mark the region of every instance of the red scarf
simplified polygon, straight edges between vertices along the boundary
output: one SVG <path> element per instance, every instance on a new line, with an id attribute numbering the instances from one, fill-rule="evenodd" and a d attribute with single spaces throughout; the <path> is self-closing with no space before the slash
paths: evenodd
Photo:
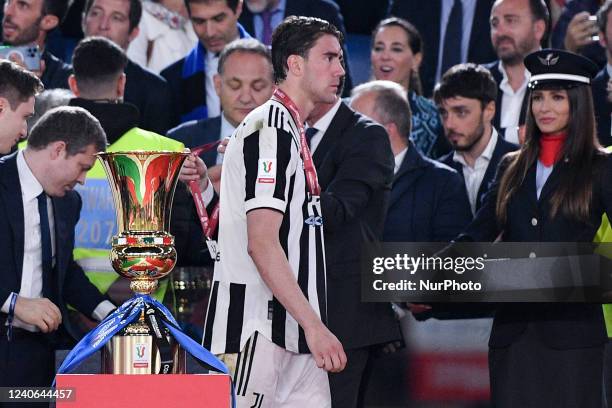
<path id="1" fill-rule="evenodd" d="M 558 132 L 560 133 L 548 134 L 542 134 L 540 141 L 539 161 L 547 167 L 549 167 L 556 163 L 561 157 L 559 157 L 564 143 L 567 136 L 567 132 Z"/>

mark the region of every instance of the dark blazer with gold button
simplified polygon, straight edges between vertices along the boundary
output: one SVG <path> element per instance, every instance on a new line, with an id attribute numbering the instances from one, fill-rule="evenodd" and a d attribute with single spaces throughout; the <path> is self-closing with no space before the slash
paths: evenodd
<path id="1" fill-rule="evenodd" d="M 317 170 L 319 183 L 322 189 L 321 203 L 324 222 L 327 277 L 328 326 L 341 342 L 345 349 L 355 349 L 394 341 L 400 338 L 399 328 L 389 303 L 370 303 L 361 301 L 361 256 L 367 245 L 381 241 L 391 189 L 394 161 L 388 137 L 384 128 L 351 109 L 343 101 L 313 155 L 313 160 Z"/>
<path id="2" fill-rule="evenodd" d="M 580 221 L 570 218 L 559 212 L 554 219 L 550 218 L 550 200 L 561 181 L 561 169 L 571 164 L 563 162 L 557 163 L 543 187 L 539 199 L 536 190 L 536 164 L 530 168 L 523 183 L 507 204 L 507 220 L 502 226 L 498 224 L 495 210 L 500 178 L 508 164 L 507 158 L 502 161 L 495 178 L 474 220 L 457 239 L 461 241 L 491 242 L 502 232 L 503 241 L 512 242 L 592 242 L 596 232 L 600 226 L 602 214 L 612 215 L 612 156 L 600 154 L 595 159 L 591 208 L 588 220 Z M 567 349 L 600 346 L 607 340 L 601 304 L 561 303 L 506 303 L 497 308 L 489 344 L 490 348 L 505 347 L 520 339 L 527 326 L 531 325 L 541 342 L 548 347 L 555 349 Z"/>

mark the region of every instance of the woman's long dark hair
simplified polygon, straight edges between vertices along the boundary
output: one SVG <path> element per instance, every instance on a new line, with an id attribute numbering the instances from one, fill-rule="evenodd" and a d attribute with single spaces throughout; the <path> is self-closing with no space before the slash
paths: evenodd
<path id="1" fill-rule="evenodd" d="M 565 216 L 579 220 L 584 220 L 588 218 L 592 197 L 592 184 L 594 160 L 601 148 L 596 136 L 595 118 L 591 92 L 591 88 L 584 84 L 567 89 L 570 111 L 570 116 L 567 131 L 567 136 L 561 152 L 563 161 L 568 163 L 561 168 L 560 185 L 551 198 L 550 217 L 554 218 L 560 210 Z M 541 132 L 536 123 L 531 108 L 531 96 L 528 101 L 526 124 L 526 140 L 521 149 L 510 156 L 508 165 L 500 181 L 496 206 L 497 217 L 501 225 L 506 222 L 508 203 L 524 181 L 531 166 L 535 164 L 539 156 Z"/>
<path id="2" fill-rule="evenodd" d="M 423 43 L 421 35 L 414 25 L 404 19 L 396 17 L 390 17 L 379 22 L 379 23 L 372 32 L 372 41 L 374 41 L 377 33 L 384 27 L 398 27 L 404 30 L 407 37 L 409 46 L 413 54 L 419 53 L 423 54 Z M 407 91 L 413 91 L 418 95 L 422 95 L 422 87 L 419 73 L 417 69 L 411 73 Z"/>

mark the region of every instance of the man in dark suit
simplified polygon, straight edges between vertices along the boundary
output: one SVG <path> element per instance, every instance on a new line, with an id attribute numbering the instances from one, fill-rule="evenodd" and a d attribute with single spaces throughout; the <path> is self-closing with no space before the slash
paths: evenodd
<path id="1" fill-rule="evenodd" d="M 610 67 L 612 64 L 612 35 L 608 34 L 607 27 L 610 20 L 612 9 L 612 2 L 608 1 L 603 5 L 598 12 L 599 38 L 599 42 L 606 50 L 606 55 L 608 63 L 597 75 L 592 82 L 592 89 L 594 104 L 597 127 L 597 135 L 600 143 L 605 147 L 612 145 L 612 131 L 611 126 L 612 102 L 610 99 L 608 90 L 610 79 Z"/>
<path id="2" fill-rule="evenodd" d="M 165 134 L 173 125 L 171 111 L 171 95 L 169 86 L 163 78 L 130 60 L 124 70 L 128 79 L 125 86 L 124 101 L 134 105 L 138 108 L 140 115 L 139 127 L 160 134 Z M 88 0 L 85 7 L 83 22 L 85 36 L 104 36 L 119 45 L 123 50 L 127 50 L 129 44 L 139 33 L 138 25 L 142 14 L 141 0 Z"/>
<path id="3" fill-rule="evenodd" d="M 394 177 L 383 237 L 385 242 L 448 242 L 458 234 L 471 220 L 471 213 L 464 196 L 463 181 L 457 172 L 449 167 L 423 156 L 408 139 L 411 124 L 409 104 L 401 87 L 387 81 L 374 81 L 355 87 L 351 106 L 361 113 L 385 125 L 395 160 Z"/>
<path id="4" fill-rule="evenodd" d="M 527 104 L 526 95 L 527 83 L 530 76 L 523 62 L 525 56 L 539 49 L 547 30 L 549 15 L 548 9 L 543 0 L 497 0 L 491 11 L 491 38 L 498 60 L 484 65 L 491 73 L 499 89 L 496 100 L 496 112 L 492 122 L 503 138 L 512 143 L 519 144 L 519 126 L 523 125 L 522 121 Z"/>
<path id="5" fill-rule="evenodd" d="M 240 39 L 232 42 L 226 46 L 219 56 L 218 74 L 214 76 L 215 89 L 221 102 L 222 112 L 221 116 L 184 123 L 168 132 L 168 137 L 181 142 L 187 147 L 191 148 L 227 138 L 232 135 L 235 129 L 251 111 L 269 99 L 273 91 L 273 72 L 270 51 L 261 43 L 254 39 Z M 176 190 L 173 207 L 171 227 L 177 243 L 177 251 L 181 249 L 180 265 L 204 265 L 212 263 L 210 257 L 205 251 L 206 247 L 193 200 L 183 183 L 179 183 Z M 208 169 L 208 176 L 217 191 L 219 191 L 222 157 L 215 148 L 200 155 Z"/>
<path id="6" fill-rule="evenodd" d="M 271 35 L 274 29 L 282 22 L 285 17 L 292 15 L 314 17 L 329 21 L 341 31 L 345 39 L 347 35 L 342 15 L 338 6 L 334 1 L 330 0 L 244 0 L 243 12 L 240 16 L 239 21 L 246 31 L 265 44 L 269 46 L 271 43 Z M 343 45 L 344 60 L 347 73 L 345 80 L 345 96 L 349 95 L 352 88 L 352 81 L 348 64 L 348 57 L 346 45 Z"/>
<path id="7" fill-rule="evenodd" d="M 161 71 L 161 75 L 168 81 L 171 91 L 174 111 L 173 116 L 173 121 L 175 125 L 189 121 L 215 117 L 220 115 L 220 102 L 213 85 L 219 59 L 219 54 L 227 44 L 236 39 L 250 36 L 237 21 L 242 11 L 242 0 L 186 0 L 185 2 L 193 28 L 198 38 L 198 42 L 188 55 Z"/>
<path id="8" fill-rule="evenodd" d="M 451 2 L 439 0 L 428 1 L 426 7 L 420 0 L 395 0 L 390 6 L 390 15 L 403 18 L 413 23 L 420 33 L 426 46 L 427 50 L 420 68 L 421 79 L 425 95 L 430 96 L 436 82 L 449 67 L 458 63 L 469 61 L 479 63 L 486 63 L 496 58 L 490 42 L 485 40 L 489 37 L 489 17 L 493 0 L 477 0 L 469 7 L 469 2 L 458 0 Z M 442 21 L 447 21 L 444 31 L 444 37 L 440 35 Z M 453 59 L 449 54 L 460 49 L 462 51 Z M 449 41 L 457 41 L 456 46 Z M 451 23 L 457 21 L 456 25 Z M 447 55 L 445 61 L 445 50 Z M 452 18 L 457 15 L 457 19 Z M 465 12 L 466 16 L 462 17 Z"/>
<path id="9" fill-rule="evenodd" d="M 445 73 L 434 92 L 434 98 L 440 110 L 445 133 L 454 150 L 440 159 L 441 162 L 457 170 L 464 180 L 468 199 L 473 215 L 477 212 L 481 205 L 481 200 L 496 172 L 498 164 L 506 153 L 516 150 L 517 146 L 506 141 L 500 137 L 492 123 L 496 110 L 497 85 L 488 70 L 481 66 L 469 63 L 455 66 Z"/>
<path id="10" fill-rule="evenodd" d="M 439 108 L 446 136 L 453 147 L 453 151 L 438 160 L 457 171 L 464 184 L 461 193 L 463 202 L 471 212 L 467 223 L 463 224 L 462 228 L 467 226 L 472 217 L 481 207 L 482 199 L 495 175 L 498 164 L 506 153 L 516 150 L 517 146 L 506 141 L 499 135 L 491 122 L 495 114 L 495 102 L 498 91 L 496 84 L 487 68 L 470 63 L 458 65 L 447 71 L 434 90 L 434 98 Z M 433 308 L 423 312 L 415 312 L 415 317 L 421 321 L 433 316 L 439 319 L 448 319 L 490 317 L 492 312 L 489 308 L 477 303 L 449 304 L 437 303 Z"/>
<path id="11" fill-rule="evenodd" d="M 106 150 L 106 137 L 98 121 L 84 109 L 75 107 L 61 107 L 50 111 L 41 118 L 31 131 L 27 148 L 0 160 L 0 210 L 2 214 L 0 226 L 0 254 L 4 262 L 1 274 L 0 297 L 3 303 L 0 315 L 0 386 L 50 386 L 54 373 L 54 345 L 63 329 L 72 335 L 73 331 L 66 318 L 67 304 L 100 321 L 114 308 L 87 279 L 73 258 L 74 232 L 81 206 L 81 198 L 72 189 L 76 183 L 83 183 L 86 173 L 94 165 L 96 152 Z"/>
<path id="12" fill-rule="evenodd" d="M 388 139 L 384 129 L 351 109 L 339 99 L 335 104 L 318 105 L 307 121 L 311 128 L 318 130 L 310 140 L 313 151 L 313 158 L 322 190 L 321 202 L 325 225 L 327 276 L 328 326 L 341 342 L 347 355 L 347 366 L 342 372 L 329 375 L 333 407 L 355 407 L 363 396 L 367 382 L 366 367 L 377 347 L 400 339 L 399 329 L 389 304 L 361 302 L 360 255 L 368 243 L 379 241 L 382 237 L 385 215 L 393 174 L 393 158 Z"/>
<path id="13" fill-rule="evenodd" d="M 34 43 L 43 51 L 41 62 L 41 70 L 37 72 L 46 89 L 59 88 L 68 88 L 68 78 L 71 73 L 71 67 L 45 49 L 46 40 L 48 33 L 58 26 L 65 16 L 67 12 L 69 2 L 65 0 L 34 0 L 28 3 L 28 7 L 22 7 L 17 0 L 5 0 L 4 15 L 2 21 L 2 33 L 4 45 L 22 46 Z"/>

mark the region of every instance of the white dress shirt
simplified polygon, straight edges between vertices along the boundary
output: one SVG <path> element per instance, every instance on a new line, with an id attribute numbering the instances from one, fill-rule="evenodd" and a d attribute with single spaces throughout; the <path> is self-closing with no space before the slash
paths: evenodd
<path id="1" fill-rule="evenodd" d="M 485 174 L 495 148 L 499 136 L 493 127 L 490 140 L 483 152 L 476 160 L 473 167 L 469 166 L 462 155 L 459 152 L 455 151 L 453 155 L 453 160 L 461 164 L 465 183 L 472 214 L 475 214 L 477 201 L 477 196 Z"/>
<path id="2" fill-rule="evenodd" d="M 226 138 L 230 137 L 234 132 L 236 128 L 226 119 L 224 113 L 221 116 L 221 127 L 220 131 L 219 140 L 222 141 Z M 218 153 L 217 155 L 216 164 L 222 164 L 223 160 L 223 154 Z"/>
<path id="3" fill-rule="evenodd" d="M 394 169 L 394 175 L 397 174 L 406 155 L 408 147 L 406 147 L 396 155 L 394 157 L 395 162 Z"/>
<path id="4" fill-rule="evenodd" d="M 310 141 L 310 150 L 313 155 L 321 140 L 323 136 L 327 130 L 330 125 L 340 106 L 343 101 L 339 98 L 332 108 L 315 123 L 312 127 L 316 128 L 317 132 Z"/>
<path id="5" fill-rule="evenodd" d="M 215 90 L 213 78 L 217 73 L 219 57 L 214 53 L 208 51 L 206 52 L 205 69 L 205 77 L 206 75 L 205 83 L 206 99 L 207 117 L 212 118 L 220 115 L 221 111 L 220 100 Z"/>
<path id="6" fill-rule="evenodd" d="M 545 166 L 539 159 L 537 162 L 536 180 L 537 198 L 539 200 L 542 190 L 547 180 L 552 172 L 554 168 L 554 164 L 550 166 Z"/>
<path id="7" fill-rule="evenodd" d="M 191 51 L 198 40 L 191 22 L 166 8 L 159 3 L 151 1 L 142 1 L 142 15 L 139 25 L 139 32 L 135 39 L 128 45 L 127 55 L 132 61 L 158 74 L 166 67 L 184 57 Z M 176 25 L 170 26 L 167 22 L 168 20 L 177 21 Z"/>
<path id="8" fill-rule="evenodd" d="M 461 63 L 467 62 L 469 48 L 469 44 L 476 6 L 476 0 L 462 0 L 462 9 L 463 13 L 462 20 Z M 448 23 L 454 0 L 441 0 L 441 7 L 442 5 L 440 20 L 440 38 L 438 48 L 438 64 L 436 70 L 435 82 L 438 82 L 442 74 L 442 58 L 444 47 L 444 40 Z"/>
<path id="9" fill-rule="evenodd" d="M 38 197 L 43 191 L 42 186 L 31 171 L 25 160 L 22 149 L 17 153 L 17 167 L 22 195 L 24 219 L 24 242 L 23 265 L 19 296 L 30 298 L 43 298 L 42 255 L 42 242 L 40 226 L 40 217 L 38 209 Z M 101 321 L 115 306 L 110 301 L 102 301 L 93 312 L 93 317 Z M 55 232 L 52 200 L 47 196 L 47 207 L 50 231 Z M 31 331 L 39 331 L 36 326 L 27 324 L 15 317 L 12 325 Z M 55 265 L 56 249 L 55 234 L 51 232 L 52 264 Z M 11 296 L 9 296 L 0 310 L 8 314 Z"/>
<path id="10" fill-rule="evenodd" d="M 503 63 L 500 61 L 498 68 L 503 77 L 498 88 L 503 92 L 501 106 L 496 108 L 501 109 L 500 124 L 500 128 L 505 130 L 504 135 L 504 139 L 512 143 L 519 144 L 518 131 L 518 127 L 521 109 L 523 101 L 531 74 L 525 68 L 524 78 L 523 82 L 516 92 L 511 88 Z"/>

